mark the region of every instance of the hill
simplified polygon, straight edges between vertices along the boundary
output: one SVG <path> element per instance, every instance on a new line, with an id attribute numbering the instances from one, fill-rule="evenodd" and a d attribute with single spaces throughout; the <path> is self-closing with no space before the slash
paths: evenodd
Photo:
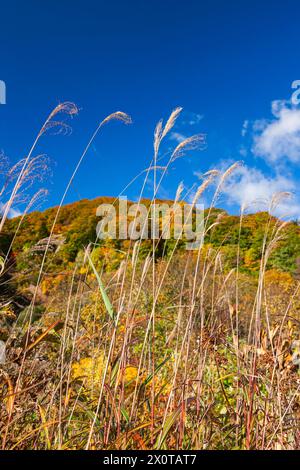
<path id="1" fill-rule="evenodd" d="M 185 240 L 168 239 L 146 240 L 96 240 L 96 208 L 101 204 L 115 202 L 110 198 L 98 198 L 66 205 L 60 209 L 53 208 L 8 220 L 1 240 L 2 264 L 0 302 L 0 344 L 2 348 L 1 430 L 6 435 L 9 448 L 55 448 L 84 449 L 92 434 L 91 447 L 99 449 L 179 449 L 239 449 L 264 448 L 265 439 L 274 449 L 281 445 L 286 448 L 298 446 L 300 304 L 298 299 L 299 283 L 300 232 L 296 223 L 284 223 L 264 212 L 237 217 L 218 209 L 206 210 L 204 216 L 205 237 L 203 246 L 196 250 L 185 250 Z M 281 428 L 279 441 L 275 433 L 279 422 Z M 149 208 L 150 200 L 142 202 Z"/>
<path id="2" fill-rule="evenodd" d="M 235 267 L 237 262 L 237 248 L 239 252 L 238 261 L 241 270 L 254 274 L 259 270 L 263 246 L 279 224 L 279 220 L 265 212 L 259 212 L 254 214 L 244 215 L 242 219 L 238 216 L 231 215 L 219 209 L 206 210 L 204 214 L 206 226 L 211 228 L 205 235 L 205 245 L 219 249 L 223 256 L 225 264 L 228 269 Z M 111 204 L 118 205 L 114 198 L 101 197 L 91 200 L 85 199 L 63 206 L 60 210 L 53 232 L 54 237 L 61 237 L 60 249 L 56 252 L 55 261 L 55 266 L 65 269 L 73 263 L 80 252 L 91 242 L 96 242 L 96 226 L 100 219 L 96 215 L 96 208 L 102 204 Z M 12 243 L 12 252 L 19 267 L 23 260 L 34 259 L 36 253 L 32 248 L 40 241 L 49 237 L 58 207 L 54 207 L 41 212 L 36 211 L 22 217 L 18 217 L 8 220 L 5 229 L 0 238 L 0 250 L 5 254 Z M 299 276 L 300 244 L 300 227 L 295 223 L 291 222 L 284 225 L 268 263 L 268 267 L 288 272 L 295 276 Z M 97 246 L 115 248 L 119 250 L 124 246 L 128 247 L 128 241 L 116 240 L 107 241 L 97 240 Z M 174 239 L 163 241 L 165 252 L 174 245 Z M 149 207 L 151 201 L 143 199 L 142 203 Z M 160 242 L 157 254 L 159 257 L 162 249 Z M 145 248 L 143 252 L 147 251 L 148 242 L 143 241 Z M 178 243 L 178 250 L 183 249 L 183 243 Z M 165 202 L 171 206 L 172 201 L 157 201 L 158 203 Z M 22 228 L 17 230 L 21 222 Z M 128 201 L 129 206 L 134 203 Z"/>

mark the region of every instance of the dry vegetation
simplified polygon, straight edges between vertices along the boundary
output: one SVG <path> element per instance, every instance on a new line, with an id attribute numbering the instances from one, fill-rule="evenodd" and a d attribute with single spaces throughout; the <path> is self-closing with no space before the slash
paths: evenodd
<path id="1" fill-rule="evenodd" d="M 186 251 L 181 241 L 172 240 L 101 242 L 96 240 L 94 210 L 100 201 L 82 201 L 75 206 L 63 206 L 63 202 L 82 161 L 103 125 L 114 119 L 129 123 L 131 118 L 120 112 L 113 114 L 100 123 L 87 145 L 68 183 L 60 205 L 43 213 L 29 212 L 43 194 L 40 190 L 28 203 L 23 216 L 9 220 L 8 215 L 18 198 L 22 198 L 32 180 L 44 170 L 45 161 L 35 155 L 40 137 L 53 128 L 60 131 L 69 129 L 58 116 L 77 114 L 74 104 L 66 103 L 55 109 L 47 119 L 27 157 L 12 168 L 4 171 L 2 197 L 6 198 L 0 225 L 1 239 L 1 306 L 0 424 L 3 449 L 299 449 L 300 377 L 298 371 L 300 352 L 298 257 L 300 253 L 299 230 L 298 225 L 277 220 L 266 212 L 250 215 L 243 209 L 239 218 L 215 209 L 223 187 L 238 163 L 222 174 L 214 170 L 207 173 L 195 194 L 194 205 L 209 187 L 214 188 L 211 207 L 205 213 L 205 245 L 198 250 Z M 155 131 L 153 160 L 143 174 L 143 189 L 150 174 L 153 178 L 153 201 L 170 166 L 188 150 L 204 143 L 204 136 L 195 136 L 179 144 L 164 165 L 158 164 L 160 144 L 173 126 L 181 110 L 176 108 L 165 125 L 160 121 Z M 274 195 L 271 207 L 287 194 Z M 181 185 L 174 199 L 181 200 L 184 196 Z"/>

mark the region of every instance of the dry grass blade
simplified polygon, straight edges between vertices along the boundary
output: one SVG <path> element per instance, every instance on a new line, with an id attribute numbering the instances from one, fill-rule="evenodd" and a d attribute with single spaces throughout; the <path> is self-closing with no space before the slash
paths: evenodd
<path id="1" fill-rule="evenodd" d="M 180 184 L 178 186 L 175 197 L 174 204 L 175 204 L 180 200 L 182 193 L 184 189 L 184 185 L 183 182 L 180 182 Z"/>
<path id="2" fill-rule="evenodd" d="M 54 421 L 49 421 L 30 431 L 24 436 L 15 443 L 10 449 L 11 450 L 13 450 L 19 447 L 21 443 L 22 443 L 28 439 L 30 437 L 36 434 L 42 430 L 46 430 L 45 429 L 55 425 L 56 424 L 60 423 L 59 422 L 58 420 L 52 420 Z"/>
<path id="3" fill-rule="evenodd" d="M 32 343 L 28 345 L 25 351 L 27 353 L 37 346 L 39 343 L 47 337 L 47 335 L 59 325 L 63 326 L 63 324 L 62 320 L 59 319 L 52 323 L 36 340 Z"/>
<path id="4" fill-rule="evenodd" d="M 37 405 L 38 407 L 41 418 L 42 421 L 44 434 L 45 434 L 46 446 L 48 450 L 51 450 L 51 443 L 49 435 L 49 426 L 46 417 L 46 413 L 43 407 L 38 403 Z"/>
<path id="5" fill-rule="evenodd" d="M 174 109 L 169 118 L 161 134 L 161 139 L 163 139 L 171 130 L 174 126 L 177 119 L 182 110 L 182 108 L 180 107 L 178 107 Z"/>
<path id="6" fill-rule="evenodd" d="M 177 159 L 183 156 L 185 151 L 196 149 L 198 147 L 205 144 L 205 136 L 202 134 L 198 134 L 185 139 L 185 140 L 179 143 L 173 152 L 171 157 L 171 161 L 173 162 Z"/>
<path id="7" fill-rule="evenodd" d="M 158 156 L 161 142 L 173 129 L 182 108 L 175 108 L 164 126 L 161 120 L 155 130 L 153 160 L 125 187 L 124 192 L 143 174 L 142 190 L 135 201 L 126 201 L 127 208 L 136 209 L 124 215 L 117 205 L 118 198 L 100 198 L 62 205 L 83 161 L 104 124 L 114 120 L 127 124 L 132 121 L 126 113 L 118 111 L 98 121 L 71 173 L 59 205 L 44 212 L 31 210 L 46 193 L 42 190 L 34 194 L 21 217 L 7 220 L 0 247 L 0 346 L 3 449 L 166 449 L 170 450 L 275 448 L 294 449 L 299 447 L 299 403 L 300 323 L 299 317 L 300 261 L 300 228 L 297 222 L 276 217 L 269 212 L 278 206 L 287 207 L 286 192 L 279 193 L 264 201 L 264 211 L 244 214 L 247 205 L 243 206 L 239 215 L 230 214 L 216 204 L 223 189 L 224 197 L 242 181 L 243 171 L 238 172 L 239 161 L 222 173 L 216 170 L 201 173 L 199 182 L 188 188 L 181 182 L 177 188 L 174 201 L 161 201 L 162 181 L 176 158 L 206 142 L 202 134 L 190 137 L 177 145 L 174 151 Z M 98 222 L 95 208 L 104 202 L 114 205 L 117 222 L 125 221 L 127 233 L 138 218 L 138 208 L 145 207 L 148 238 L 98 240 L 95 228 Z M 44 157 L 33 157 L 38 138 L 27 156 L 4 176 L 1 193 L 6 197 L 9 188 L 13 186 L 12 197 L 1 206 L 4 215 L 31 185 L 32 172 L 45 172 Z M 203 215 L 204 233 L 202 245 L 186 251 L 185 215 L 191 216 L 194 231 L 205 191 L 205 203 L 212 199 Z M 73 116 L 78 110 L 72 103 L 57 106 L 49 116 L 39 136 L 51 128 L 60 129 L 59 113 Z M 152 224 L 158 214 L 159 232 L 153 236 Z M 166 165 L 158 166 L 156 161 L 167 156 Z M 151 184 L 151 199 L 143 199 Z"/>
<path id="8" fill-rule="evenodd" d="M 11 416 L 12 412 L 13 412 L 15 397 L 14 391 L 14 387 L 8 373 L 2 370 L 1 372 L 7 384 L 8 391 L 6 401 L 6 407 L 8 415 Z"/>
<path id="9" fill-rule="evenodd" d="M 159 148 L 162 137 L 162 121 L 160 120 L 157 125 L 155 129 L 154 136 L 154 152 L 156 156 L 158 153 Z"/>
<path id="10" fill-rule="evenodd" d="M 122 122 L 127 125 L 132 123 L 132 121 L 131 117 L 127 114 L 123 112 L 119 111 L 113 113 L 108 116 L 102 121 L 100 125 L 102 126 L 107 123 L 113 120 L 117 120 Z"/>

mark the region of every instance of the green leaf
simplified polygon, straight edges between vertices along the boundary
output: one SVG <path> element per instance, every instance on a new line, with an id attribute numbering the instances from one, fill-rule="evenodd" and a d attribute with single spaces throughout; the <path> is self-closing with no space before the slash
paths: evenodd
<path id="1" fill-rule="evenodd" d="M 129 423 L 130 420 L 129 415 L 125 409 L 123 408 L 121 408 L 121 412 L 127 423 Z"/>
<path id="2" fill-rule="evenodd" d="M 161 368 L 162 368 L 164 364 L 170 360 L 170 356 L 168 357 L 166 357 L 156 368 L 154 372 L 155 375 Z M 145 386 L 149 384 L 149 382 L 151 382 L 153 378 L 153 373 L 152 373 L 144 380 L 143 385 Z"/>
<path id="3" fill-rule="evenodd" d="M 118 370 L 119 370 L 119 366 L 120 358 L 118 357 L 115 361 L 112 367 L 110 382 L 110 386 L 114 386 L 113 385 L 117 376 Z"/>
<path id="4" fill-rule="evenodd" d="M 0 258 L 0 275 L 2 274 L 5 268 L 5 261 L 3 257 L 1 255 Z"/>
<path id="5" fill-rule="evenodd" d="M 105 289 L 99 274 L 98 273 L 89 254 L 87 252 L 87 257 L 89 261 L 91 267 L 96 277 L 101 295 L 107 311 L 111 319 L 115 322 L 115 314 L 112 306 Z"/>
<path id="6" fill-rule="evenodd" d="M 179 416 L 181 411 L 181 406 L 179 406 L 173 413 L 168 416 L 166 420 L 160 436 L 159 437 L 156 444 L 156 449 L 160 449 L 166 438 L 170 430 Z"/>

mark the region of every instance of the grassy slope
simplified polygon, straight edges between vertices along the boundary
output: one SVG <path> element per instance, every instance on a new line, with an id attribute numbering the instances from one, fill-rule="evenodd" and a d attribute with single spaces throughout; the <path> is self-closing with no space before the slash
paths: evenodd
<path id="1" fill-rule="evenodd" d="M 208 226 L 218 219 L 218 224 L 206 233 L 206 244 L 199 253 L 178 248 L 172 255 L 173 244 L 157 248 L 155 264 L 149 255 L 152 244 L 143 241 L 137 256 L 131 242 L 107 242 L 95 248 L 90 258 L 106 291 L 106 299 L 90 264 L 84 256 L 84 247 L 95 238 L 95 208 L 102 202 L 110 202 L 105 197 L 91 201 L 85 200 L 62 207 L 54 233 L 64 235 L 65 243 L 57 253 L 49 253 L 38 287 L 35 291 L 42 255 L 31 251 L 31 246 L 48 235 L 56 208 L 29 214 L 25 219 L 13 245 L 10 281 L 33 303 L 18 313 L 18 318 L 9 319 L 9 307 L 3 306 L 0 317 L 6 319 L 7 362 L 4 366 L 0 427 L 5 448 L 73 449 L 94 448 L 166 448 L 171 449 L 294 448 L 298 446 L 299 419 L 297 413 L 299 401 L 297 368 L 290 358 L 295 354 L 294 342 L 299 336 L 299 311 L 297 271 L 297 258 L 299 254 L 299 227 L 289 223 L 277 234 L 278 221 L 264 213 L 248 215 L 242 219 L 213 210 Z M 13 219 L 6 224 L 6 237 L 15 232 L 19 220 Z M 13 387 L 24 392 L 10 400 L 7 396 Z"/>

